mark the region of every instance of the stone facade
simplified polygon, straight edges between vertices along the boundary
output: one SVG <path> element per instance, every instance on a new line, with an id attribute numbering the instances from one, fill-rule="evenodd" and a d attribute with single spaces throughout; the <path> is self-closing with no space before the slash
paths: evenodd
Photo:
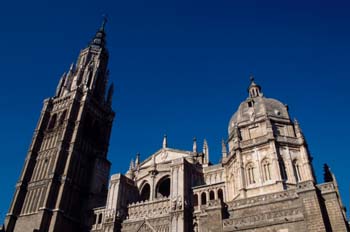
<path id="1" fill-rule="evenodd" d="M 203 232 L 220 231 L 290 232 L 295 231 L 349 231 L 344 208 L 341 201 L 334 175 L 326 168 L 327 182 L 320 184 L 316 183 L 310 155 L 307 144 L 298 122 L 290 119 L 288 107 L 275 99 L 265 98 L 261 91 L 261 87 L 252 80 L 248 90 L 249 96 L 240 106 L 229 122 L 227 141 L 222 141 L 222 158 L 219 164 L 212 165 L 209 160 L 209 146 L 204 140 L 202 152 L 197 150 L 197 140 L 193 140 L 193 151 L 183 151 L 167 147 L 167 136 L 164 137 L 162 148 L 141 163 L 137 155 L 136 160 L 131 162 L 129 170 L 125 175 L 118 174 L 112 175 L 106 206 L 95 210 L 95 219 L 92 223 L 91 232 L 131 231 L 139 232 L 148 231 L 199 231 Z"/>
<path id="2" fill-rule="evenodd" d="M 342 204 L 334 175 L 326 168 L 328 174 L 327 183 L 316 184 L 308 147 L 298 122 L 290 119 L 287 106 L 276 100 L 264 97 L 259 86 L 251 79 L 248 98 L 241 103 L 237 111 L 230 120 L 227 141 L 222 141 L 222 158 L 220 163 L 214 165 L 209 162 L 209 146 L 205 140 L 201 153 L 197 148 L 197 141 L 193 140 L 193 151 L 182 151 L 167 147 L 167 137 L 163 141 L 163 147 L 141 163 L 138 155 L 135 162 L 131 162 L 129 170 L 125 175 L 117 174 L 112 176 L 106 206 L 95 210 L 95 218 L 91 231 L 198 231 L 206 232 L 213 231 L 272 231 L 276 232 L 299 231 L 349 231 L 345 210 Z M 112 210 L 113 216 L 108 215 Z"/>
<path id="3" fill-rule="evenodd" d="M 247 96 L 229 122 L 227 140 L 222 142 L 222 160 L 217 164 L 211 164 L 209 157 L 209 147 L 207 141 L 203 141 L 203 148 L 200 152 L 194 138 L 192 152 L 168 148 L 166 135 L 160 149 L 141 162 L 139 154 L 131 161 L 129 170 L 124 174 L 115 174 L 108 180 L 110 164 L 107 158 L 108 145 L 114 114 L 111 108 L 113 86 L 106 92 L 108 77 L 108 53 L 105 47 L 104 23 L 88 47 L 81 51 L 76 64 L 61 78 L 54 97 L 46 100 L 25 162 L 23 171 L 17 184 L 15 194 L 4 224 L 2 231 L 13 232 L 44 231 L 57 232 L 89 231 L 94 232 L 156 232 L 263 231 L 279 232 L 304 231 L 349 231 L 349 227 L 340 197 L 336 179 L 327 167 L 325 183 L 317 184 L 315 178 L 310 155 L 307 144 L 298 122 L 290 119 L 288 107 L 277 100 L 265 97 L 252 77 Z"/>

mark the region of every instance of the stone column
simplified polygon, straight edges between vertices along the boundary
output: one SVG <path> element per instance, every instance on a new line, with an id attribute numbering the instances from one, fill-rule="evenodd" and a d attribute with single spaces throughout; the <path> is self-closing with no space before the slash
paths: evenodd
<path id="1" fill-rule="evenodd" d="M 185 230 L 184 225 L 184 206 L 183 202 L 184 196 L 184 186 L 185 182 L 184 175 L 184 162 L 183 158 L 179 158 L 181 159 L 174 160 L 171 167 L 171 193 L 170 197 L 171 201 L 171 227 L 170 231 L 173 232 L 182 232 Z"/>
<path id="2" fill-rule="evenodd" d="M 273 141 L 271 141 L 270 144 L 270 149 L 271 149 L 273 154 L 272 161 L 272 166 L 274 171 L 273 178 L 278 181 L 282 181 L 282 177 L 280 172 L 280 168 L 278 160 L 278 152 L 276 148 L 275 142 Z"/>
<path id="3" fill-rule="evenodd" d="M 240 150 L 238 150 L 236 151 L 238 166 L 239 170 L 238 173 L 238 177 L 236 179 L 238 182 L 238 188 L 242 198 L 246 197 L 246 183 L 244 170 L 244 166 L 242 156 Z"/>

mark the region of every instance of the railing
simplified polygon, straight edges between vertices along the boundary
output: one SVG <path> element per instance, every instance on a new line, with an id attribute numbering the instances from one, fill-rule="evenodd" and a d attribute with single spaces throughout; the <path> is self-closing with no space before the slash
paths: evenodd
<path id="1" fill-rule="evenodd" d="M 102 229 L 103 222 L 104 223 L 114 222 L 117 215 L 116 210 L 114 209 L 107 209 L 104 207 L 99 207 L 101 208 L 96 208 L 93 210 L 95 215 L 96 215 L 96 220 L 92 226 L 91 230 L 97 230 Z"/>
<path id="2" fill-rule="evenodd" d="M 227 203 L 229 209 L 235 209 L 239 208 L 250 207 L 254 205 L 258 205 L 260 204 L 273 202 L 285 200 L 289 199 L 293 199 L 298 197 L 297 192 L 296 190 L 288 190 L 290 191 L 285 191 L 266 195 L 253 197 L 245 199 L 238 200 L 232 201 Z"/>
<path id="3" fill-rule="evenodd" d="M 265 143 L 270 139 L 274 137 L 268 134 L 266 135 L 261 136 L 251 139 L 249 139 L 240 141 L 240 144 L 242 148 L 248 147 L 253 145 L 262 144 L 260 143 Z M 286 136 L 276 136 L 276 140 L 279 142 L 285 143 L 296 144 L 300 145 L 302 143 L 299 138 L 290 137 Z"/>
<path id="4" fill-rule="evenodd" d="M 169 198 L 160 198 L 162 199 L 157 199 L 152 201 L 148 201 L 133 203 L 128 206 L 128 215 L 127 220 L 132 220 L 142 218 L 150 218 L 167 215 L 170 212 L 171 208 L 171 202 Z"/>

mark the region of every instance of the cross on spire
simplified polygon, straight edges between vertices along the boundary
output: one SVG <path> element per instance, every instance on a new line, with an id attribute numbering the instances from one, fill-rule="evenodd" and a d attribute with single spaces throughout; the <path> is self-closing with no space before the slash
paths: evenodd
<path id="1" fill-rule="evenodd" d="M 249 79 L 250 77 L 250 81 L 253 82 L 254 82 L 255 78 L 253 74 L 251 72 Z"/>

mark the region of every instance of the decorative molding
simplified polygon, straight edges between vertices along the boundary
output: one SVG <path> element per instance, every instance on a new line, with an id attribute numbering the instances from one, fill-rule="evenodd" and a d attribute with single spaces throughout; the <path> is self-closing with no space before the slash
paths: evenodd
<path id="1" fill-rule="evenodd" d="M 224 231 L 239 231 L 243 229 L 253 228 L 264 226 L 270 226 L 276 224 L 285 223 L 304 220 L 303 209 L 301 208 L 293 208 L 291 209 L 281 210 L 272 212 L 262 213 L 250 216 L 246 216 L 241 218 L 233 219 L 227 219 L 223 221 Z"/>
<path id="2" fill-rule="evenodd" d="M 297 190 L 288 190 L 290 191 L 286 191 L 275 193 L 269 194 L 255 197 L 238 200 L 232 201 L 227 203 L 228 207 L 229 210 L 233 210 L 243 208 L 250 207 L 258 205 L 265 204 L 282 201 L 293 199 L 295 199 L 299 197 L 296 191 Z"/>

